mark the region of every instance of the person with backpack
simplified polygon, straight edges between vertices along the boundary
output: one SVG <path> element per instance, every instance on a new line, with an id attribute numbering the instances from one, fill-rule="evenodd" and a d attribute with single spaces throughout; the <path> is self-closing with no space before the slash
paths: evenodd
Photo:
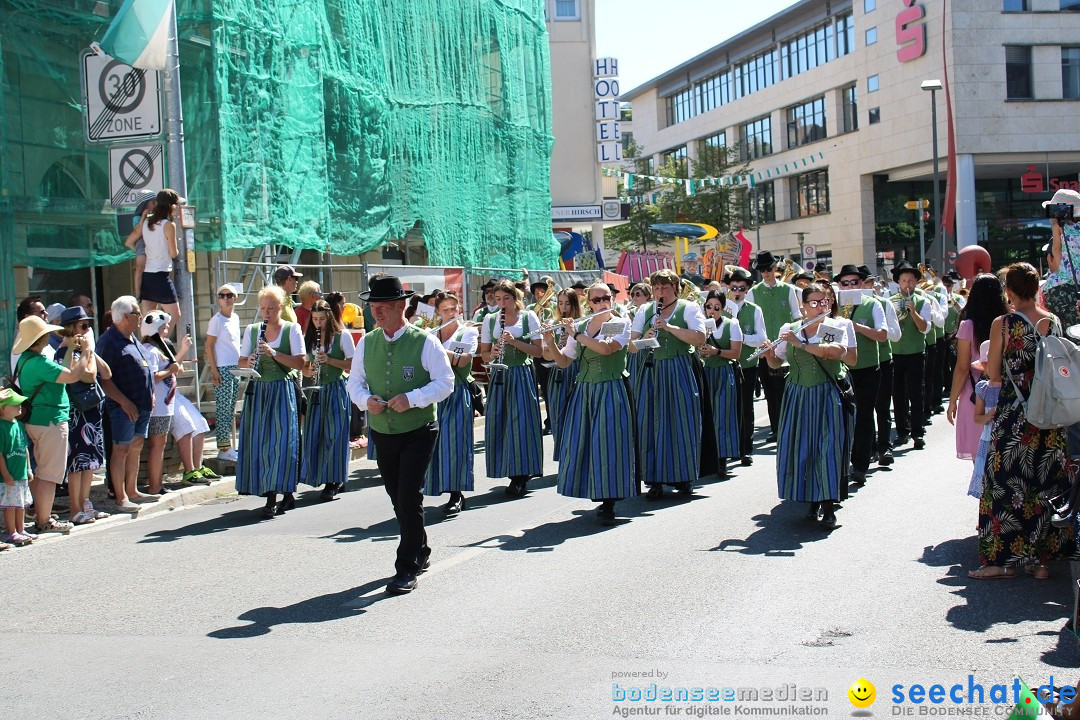
<path id="1" fill-rule="evenodd" d="M 1050 498 L 1064 494 L 1070 488 L 1064 429 L 1042 429 L 1028 422 L 1026 405 L 1036 376 L 1036 362 L 1042 338 L 1052 333 L 1060 333 L 1060 326 L 1051 314 L 1037 305 L 1035 298 L 1039 288 L 1039 272 L 1028 263 L 1014 263 L 1005 270 L 1005 289 L 1013 311 L 993 321 L 990 332 L 990 346 L 985 370 L 988 382 L 1002 384 L 991 433 L 978 520 L 978 550 L 981 567 L 968 573 L 973 579 L 1003 579 L 1016 577 L 1016 568 L 1023 565 L 1037 580 L 1049 578 L 1048 560 L 1078 557 L 1073 527 L 1056 528 L 1048 520 L 1054 511 Z"/>

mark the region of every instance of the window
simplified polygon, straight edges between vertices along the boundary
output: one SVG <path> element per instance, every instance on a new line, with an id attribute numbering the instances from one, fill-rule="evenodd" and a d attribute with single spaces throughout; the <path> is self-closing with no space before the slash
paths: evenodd
<path id="1" fill-rule="evenodd" d="M 580 19 L 578 0 L 556 0 L 555 5 L 555 16 L 556 20 L 576 20 Z"/>
<path id="2" fill-rule="evenodd" d="M 1080 47 L 1062 47 L 1062 68 L 1063 98 L 1068 99 L 1080 99 Z"/>
<path id="3" fill-rule="evenodd" d="M 1006 58 L 1006 95 L 1008 99 L 1033 99 L 1032 66 L 1032 52 L 1030 46 L 1005 46 Z"/>
<path id="4" fill-rule="evenodd" d="M 626 131 L 621 133 L 621 138 L 622 148 L 624 156 L 628 153 L 630 147 L 633 142 L 633 131 Z"/>
<path id="5" fill-rule="evenodd" d="M 864 13 L 869 13 L 876 9 L 876 0 L 864 0 L 863 3 L 864 9 Z"/>
<path id="6" fill-rule="evenodd" d="M 685 175 L 687 163 L 687 149 L 685 145 L 668 150 L 661 154 L 661 165 L 667 165 L 669 161 L 674 161 L 679 169 L 679 175 Z"/>
<path id="7" fill-rule="evenodd" d="M 772 85 L 776 82 L 776 51 L 771 51 L 746 61 L 736 66 L 734 73 L 734 97 L 736 98 L 751 94 Z"/>
<path id="8" fill-rule="evenodd" d="M 730 102 L 731 98 L 730 93 L 731 71 L 726 71 L 706 78 L 695 85 L 695 96 L 697 103 L 697 111 L 701 113 L 707 112 Z"/>
<path id="9" fill-rule="evenodd" d="M 868 116 L 869 124 L 873 125 L 880 122 L 880 107 L 873 107 L 868 112 Z"/>
<path id="10" fill-rule="evenodd" d="M 666 105 L 667 125 L 670 126 L 687 120 L 695 115 L 693 104 L 693 92 L 692 88 L 687 88 L 679 92 L 666 98 Z"/>
<path id="11" fill-rule="evenodd" d="M 805 217 L 829 212 L 828 185 L 828 170 L 824 169 L 801 174 L 790 179 L 791 187 L 791 210 L 792 217 Z"/>
<path id="12" fill-rule="evenodd" d="M 879 87 L 879 75 L 872 75 L 867 78 L 867 89 L 868 93 L 878 92 Z"/>
<path id="13" fill-rule="evenodd" d="M 843 112 L 842 131 L 846 133 L 858 130 L 857 90 L 855 85 L 841 89 L 842 98 Z"/>
<path id="14" fill-rule="evenodd" d="M 866 29 L 865 36 L 865 46 L 871 46 L 877 42 L 877 31 L 876 27 Z"/>
<path id="15" fill-rule="evenodd" d="M 757 225 L 776 221 L 774 183 L 770 182 L 760 183 L 746 192 L 746 215 L 749 220 Z M 757 202 L 755 207 L 755 196 Z"/>
<path id="16" fill-rule="evenodd" d="M 712 136 L 704 138 L 700 141 L 703 148 L 724 148 L 727 146 L 726 139 L 726 132 L 722 132 Z"/>
<path id="17" fill-rule="evenodd" d="M 782 44 L 781 49 L 781 67 L 785 77 L 792 77 L 828 62 L 833 59 L 833 28 L 831 22 L 812 30 Z"/>
<path id="18" fill-rule="evenodd" d="M 848 13 L 837 17 L 836 27 L 837 57 L 843 56 L 849 54 L 855 50 L 855 31 L 852 13 Z"/>
<path id="19" fill-rule="evenodd" d="M 1080 11 L 1080 0 L 1060 0 L 1060 10 L 1067 11 Z"/>
<path id="20" fill-rule="evenodd" d="M 1029 4 L 1029 0 L 1004 0 L 1003 5 L 1003 12 L 1025 12 L 1030 10 Z"/>
<path id="21" fill-rule="evenodd" d="M 787 147 L 793 148 L 826 138 L 825 97 L 819 97 L 800 105 L 792 107 L 787 109 L 788 134 Z"/>
<path id="22" fill-rule="evenodd" d="M 741 126 L 741 159 L 745 161 L 772 154 L 771 117 L 764 117 Z"/>

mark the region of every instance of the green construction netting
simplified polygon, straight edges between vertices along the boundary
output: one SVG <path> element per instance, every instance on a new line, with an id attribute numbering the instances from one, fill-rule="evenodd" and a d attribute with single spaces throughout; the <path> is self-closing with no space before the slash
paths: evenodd
<path id="1" fill-rule="evenodd" d="M 550 232 L 549 160 L 551 144 L 549 49 L 542 0 L 178 0 L 179 30 L 189 201 L 198 206 L 197 250 L 254 247 L 270 243 L 354 255 L 420 230 L 432 264 L 486 265 L 494 256 L 515 266 L 554 267 L 558 251 Z M 36 267 L 62 269 L 114 263 L 130 257 L 122 246 L 115 212 L 108 207 L 108 149 L 84 142 L 79 54 L 92 40 L 99 39 L 121 2 L 0 0 L 0 239 L 12 243 L 15 261 Z"/>

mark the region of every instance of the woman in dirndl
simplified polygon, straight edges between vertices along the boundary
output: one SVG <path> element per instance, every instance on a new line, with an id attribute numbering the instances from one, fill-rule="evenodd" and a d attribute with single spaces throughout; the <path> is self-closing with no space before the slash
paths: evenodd
<path id="1" fill-rule="evenodd" d="M 303 375 L 311 378 L 316 389 L 304 388 L 308 393 L 307 411 L 304 415 L 301 472 L 301 482 L 314 487 L 324 486 L 319 499 L 326 501 L 332 500 L 339 492 L 348 478 L 350 423 L 352 405 L 345 387 L 344 372 L 350 368 L 354 350 L 354 341 L 328 303 L 318 299 L 309 311 L 309 323 L 305 337 L 305 345 L 308 349 Z"/>
<path id="2" fill-rule="evenodd" d="M 535 313 L 524 311 L 521 292 L 508 280 L 499 280 L 492 289 L 499 312 L 487 316 L 483 321 L 480 340 L 480 352 L 484 362 L 497 365 L 491 368 L 485 426 L 485 452 L 488 478 L 508 477 L 510 481 L 505 494 L 515 497 L 525 496 L 527 480 L 542 475 L 542 439 L 537 385 L 531 367 L 533 360 L 542 356 L 542 339 L 538 336 L 533 339 L 521 337 L 540 330 L 541 325 Z"/>
<path id="3" fill-rule="evenodd" d="M 441 292 L 432 301 L 441 324 L 436 333 L 446 352 L 455 376 L 454 392 L 438 404 L 437 413 L 439 435 L 425 478 L 423 491 L 425 495 L 437 497 L 450 492 L 450 498 L 442 510 L 447 517 L 458 515 L 465 507 L 464 492 L 474 490 L 474 413 L 472 395 L 470 389 L 472 360 L 477 350 L 479 335 L 477 328 L 463 324 L 463 303 L 454 292 Z"/>
<path id="4" fill-rule="evenodd" d="M 779 498 L 810 503 L 807 519 L 820 520 L 821 526 L 830 529 L 836 526 L 835 503 L 847 497 L 847 485 L 842 482 L 845 433 L 845 420 L 840 393 L 837 384 L 848 342 L 845 326 L 830 320 L 831 301 L 827 289 L 814 282 L 801 291 L 804 321 L 787 324 L 780 331 L 780 345 L 765 353 L 769 366 L 778 370 L 786 359 L 790 366 L 781 405 L 777 451 L 777 467 Z M 805 321 L 811 321 L 806 327 L 798 328 Z"/>
<path id="5" fill-rule="evenodd" d="M 555 460 L 558 460 L 561 443 L 561 432 L 563 414 L 572 393 L 580 365 L 576 360 L 563 367 L 559 366 L 555 354 L 568 342 L 563 320 L 578 320 L 584 315 L 580 300 L 574 289 L 563 289 L 558 293 L 556 307 L 553 314 L 555 327 L 554 332 L 544 336 L 553 338 L 548 342 L 544 342 L 543 355 L 544 360 L 557 363 L 548 374 L 547 387 L 548 416 L 551 421 Z"/>
<path id="6" fill-rule="evenodd" d="M 708 293 L 704 306 L 706 321 L 713 319 L 715 328 L 698 351 L 703 361 L 703 372 L 706 391 L 709 395 L 718 460 L 718 476 L 727 477 L 727 460 L 740 457 L 739 394 L 740 371 L 738 363 L 742 348 L 742 333 L 738 322 L 725 314 L 726 296 L 723 292 L 714 290 Z"/>
<path id="7" fill-rule="evenodd" d="M 634 285 L 630 291 L 630 302 L 627 306 L 627 314 L 632 324 L 638 312 L 652 299 L 652 289 L 648 282 L 642 282 Z M 637 353 L 627 352 L 627 369 L 631 390 L 636 387 L 642 364 L 646 357 L 646 353 Z"/>
<path id="8" fill-rule="evenodd" d="M 639 493 L 631 395 L 625 376 L 627 348 L 630 337 L 630 321 L 611 314 L 613 298 L 608 285 L 596 282 L 586 292 L 593 313 L 589 318 L 580 320 L 564 319 L 561 325 L 568 339 L 562 348 L 555 348 L 556 363 L 564 367 L 575 361 L 581 363 L 578 379 L 565 411 L 563 442 L 556 446 L 559 461 L 558 492 L 568 497 L 585 498 L 601 503 L 596 516 L 602 525 L 615 524 L 615 504 L 618 500 L 635 496 Z"/>
<path id="9" fill-rule="evenodd" d="M 239 367 L 255 369 L 261 377 L 248 379 L 240 423 L 236 487 L 239 495 L 258 495 L 266 498 L 266 506 L 261 510 L 263 517 L 271 518 L 295 506 L 294 494 L 296 487 L 299 463 L 299 422 L 293 371 L 301 371 L 305 361 L 304 343 L 298 324 L 282 320 L 281 314 L 286 302 L 284 291 L 278 286 L 270 284 L 259 291 L 258 298 L 260 322 L 248 326 L 242 337 Z M 277 503 L 277 493 L 285 496 Z"/>
<path id="10" fill-rule="evenodd" d="M 629 351 L 646 355 L 634 388 L 641 474 L 651 486 L 645 498 L 653 500 L 663 497 L 664 485 L 674 486 L 682 495 L 689 496 L 699 475 L 702 428 L 701 396 L 690 353 L 706 339 L 704 318 L 701 308 L 697 303 L 676 298 L 681 280 L 671 269 L 662 269 L 651 276 L 654 301 L 637 311 L 632 327 L 632 340 L 655 338 L 660 347 L 638 350 L 632 341 Z"/>

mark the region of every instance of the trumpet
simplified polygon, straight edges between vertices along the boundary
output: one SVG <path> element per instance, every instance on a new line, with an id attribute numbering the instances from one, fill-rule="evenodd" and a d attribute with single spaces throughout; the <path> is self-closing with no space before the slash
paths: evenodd
<path id="1" fill-rule="evenodd" d="M 747 358 L 747 363 L 756 360 L 767 352 L 779 346 L 779 345 L 785 341 L 779 338 L 760 346 Z M 824 320 L 825 315 L 820 315 L 813 318 L 804 319 L 800 324 L 790 330 L 791 332 L 797 334 L 819 320 Z"/>

